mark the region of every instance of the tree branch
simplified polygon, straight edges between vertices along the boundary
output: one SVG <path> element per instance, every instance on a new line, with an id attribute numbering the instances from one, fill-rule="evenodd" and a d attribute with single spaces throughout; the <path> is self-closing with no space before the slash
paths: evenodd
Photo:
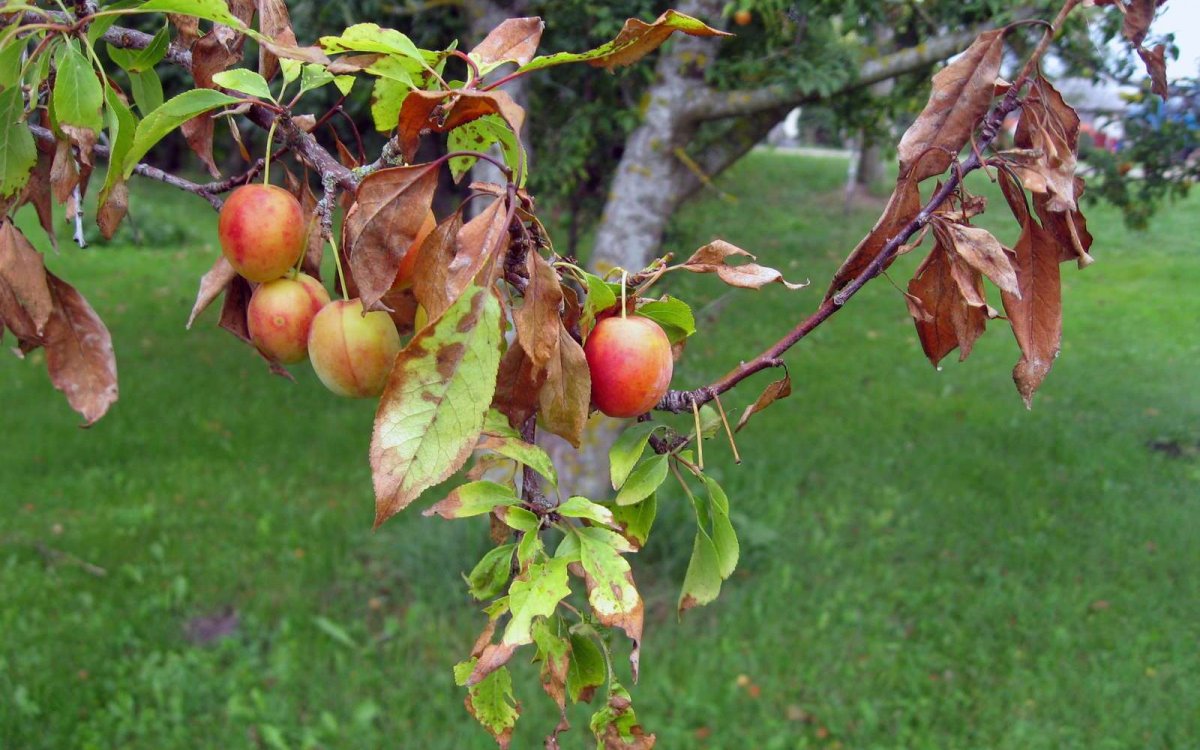
<path id="1" fill-rule="evenodd" d="M 824 301 L 815 312 L 799 323 L 782 338 L 754 359 L 742 364 L 712 384 L 688 391 L 669 391 L 655 408 L 662 411 L 677 413 L 690 410 L 696 405 L 702 405 L 730 390 L 747 377 L 779 364 L 779 358 L 789 349 L 813 331 L 839 310 L 870 280 L 879 275 L 906 242 L 928 222 L 935 211 L 956 191 L 966 175 L 982 166 L 981 154 L 996 138 L 1006 117 L 1022 104 L 1020 94 L 1068 15 L 1083 0 L 1065 0 L 1062 8 L 1002 100 L 985 119 L 980 131 L 980 138 L 965 161 L 955 164 L 945 182 L 909 223 L 894 237 L 887 242 L 873 261 L 853 280 L 835 294 Z"/>

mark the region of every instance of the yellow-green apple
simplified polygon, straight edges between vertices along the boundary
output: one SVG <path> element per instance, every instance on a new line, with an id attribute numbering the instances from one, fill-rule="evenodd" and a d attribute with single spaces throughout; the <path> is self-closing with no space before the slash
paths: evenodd
<path id="1" fill-rule="evenodd" d="M 318 312 L 312 323 L 308 341 L 309 357 L 315 372 L 326 387 L 340 395 L 352 397 L 373 397 L 381 394 L 396 356 L 402 348 L 396 325 L 385 311 L 368 312 L 364 317 L 361 299 L 332 301 Z"/>

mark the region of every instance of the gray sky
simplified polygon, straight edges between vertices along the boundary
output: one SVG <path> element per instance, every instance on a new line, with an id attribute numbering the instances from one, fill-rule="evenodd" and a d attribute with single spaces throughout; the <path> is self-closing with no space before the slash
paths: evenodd
<path id="1" fill-rule="evenodd" d="M 1155 33 L 1174 33 L 1180 50 L 1179 60 L 1173 61 L 1168 60 L 1168 77 L 1173 79 L 1180 77 L 1197 77 L 1200 64 L 1200 2 L 1196 0 L 1169 0 L 1152 28 Z"/>

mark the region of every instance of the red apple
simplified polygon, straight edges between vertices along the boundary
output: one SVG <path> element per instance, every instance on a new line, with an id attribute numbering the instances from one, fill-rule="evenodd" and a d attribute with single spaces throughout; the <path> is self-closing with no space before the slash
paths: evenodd
<path id="1" fill-rule="evenodd" d="M 247 316 L 250 336 L 258 349 L 268 357 L 285 364 L 300 362 L 307 357 L 310 328 L 314 317 L 331 300 L 328 292 L 314 277 L 300 273 L 294 279 L 283 278 L 261 284 L 255 290 L 248 305 Z"/>
<path id="2" fill-rule="evenodd" d="M 436 219 L 431 209 L 427 214 L 420 229 L 401 260 L 392 289 L 403 289 L 412 283 L 416 262 L 419 255 L 419 249 L 424 240 L 433 232 L 437 225 Z"/>
<path id="3" fill-rule="evenodd" d="M 592 380 L 592 401 L 601 412 L 611 417 L 633 417 L 649 411 L 667 392 L 673 372 L 673 361 L 671 345 L 663 329 L 651 319 L 636 316 L 604 318 L 597 323 L 585 342 L 584 349 Z"/>
<path id="4" fill-rule="evenodd" d="M 225 257 L 238 273 L 250 281 L 265 282 L 280 278 L 295 264 L 305 247 L 307 239 L 307 225 L 300 203 L 289 192 L 277 186 L 255 183 L 237 188 L 226 200 L 219 214 L 218 237 Z"/>
<path id="5" fill-rule="evenodd" d="M 361 300 L 357 299 L 334 301 L 322 308 L 313 319 L 308 341 L 309 358 L 318 377 L 327 388 L 340 395 L 352 397 L 373 397 L 381 394 L 396 356 L 402 347 L 395 324 L 386 312 L 376 311 L 364 316 Z"/>
<path id="6" fill-rule="evenodd" d="M 733 19 L 736 24 L 740 26 L 745 26 L 751 23 L 753 17 L 751 11 L 744 9 L 740 9 L 734 13 Z"/>

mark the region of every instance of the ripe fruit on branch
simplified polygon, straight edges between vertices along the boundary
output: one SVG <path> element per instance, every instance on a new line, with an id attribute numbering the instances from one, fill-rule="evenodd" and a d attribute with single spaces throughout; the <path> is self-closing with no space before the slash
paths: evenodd
<path id="1" fill-rule="evenodd" d="M 740 26 L 745 26 L 750 24 L 752 20 L 752 12 L 746 9 L 741 9 L 734 13 L 733 19 L 736 24 Z"/>
<path id="2" fill-rule="evenodd" d="M 416 263 L 419 253 L 420 246 L 429 235 L 437 226 L 436 218 L 431 209 L 426 215 L 421 227 L 406 252 L 399 265 L 396 277 L 391 289 L 402 289 L 408 287 L 412 282 Z"/>
<path id="3" fill-rule="evenodd" d="M 307 242 L 307 227 L 301 206 L 294 196 L 278 186 L 255 183 L 236 188 L 224 203 L 219 214 L 218 235 L 224 256 L 237 272 L 249 281 L 266 282 L 280 278 L 295 264 Z"/>
<path id="4" fill-rule="evenodd" d="M 360 299 L 334 301 L 322 308 L 313 319 L 308 341 L 309 357 L 314 370 L 324 385 L 336 394 L 352 397 L 373 397 L 381 394 L 396 356 L 401 349 L 400 338 L 394 323 L 386 312 L 376 311 L 363 316 L 363 307 Z"/>
<path id="5" fill-rule="evenodd" d="M 247 317 L 249 332 L 256 347 L 266 356 L 284 364 L 296 363 L 306 358 L 308 350 L 308 339 L 313 319 L 322 308 L 330 303 L 330 297 L 326 289 L 314 277 L 301 273 L 293 279 L 283 278 L 262 284 L 255 289 L 248 306 Z"/>
<path id="6" fill-rule="evenodd" d="M 597 323 L 585 342 L 584 349 L 592 381 L 592 401 L 601 412 L 611 417 L 633 417 L 649 411 L 667 392 L 673 372 L 673 361 L 671 345 L 663 329 L 648 317 L 605 317 Z"/>

